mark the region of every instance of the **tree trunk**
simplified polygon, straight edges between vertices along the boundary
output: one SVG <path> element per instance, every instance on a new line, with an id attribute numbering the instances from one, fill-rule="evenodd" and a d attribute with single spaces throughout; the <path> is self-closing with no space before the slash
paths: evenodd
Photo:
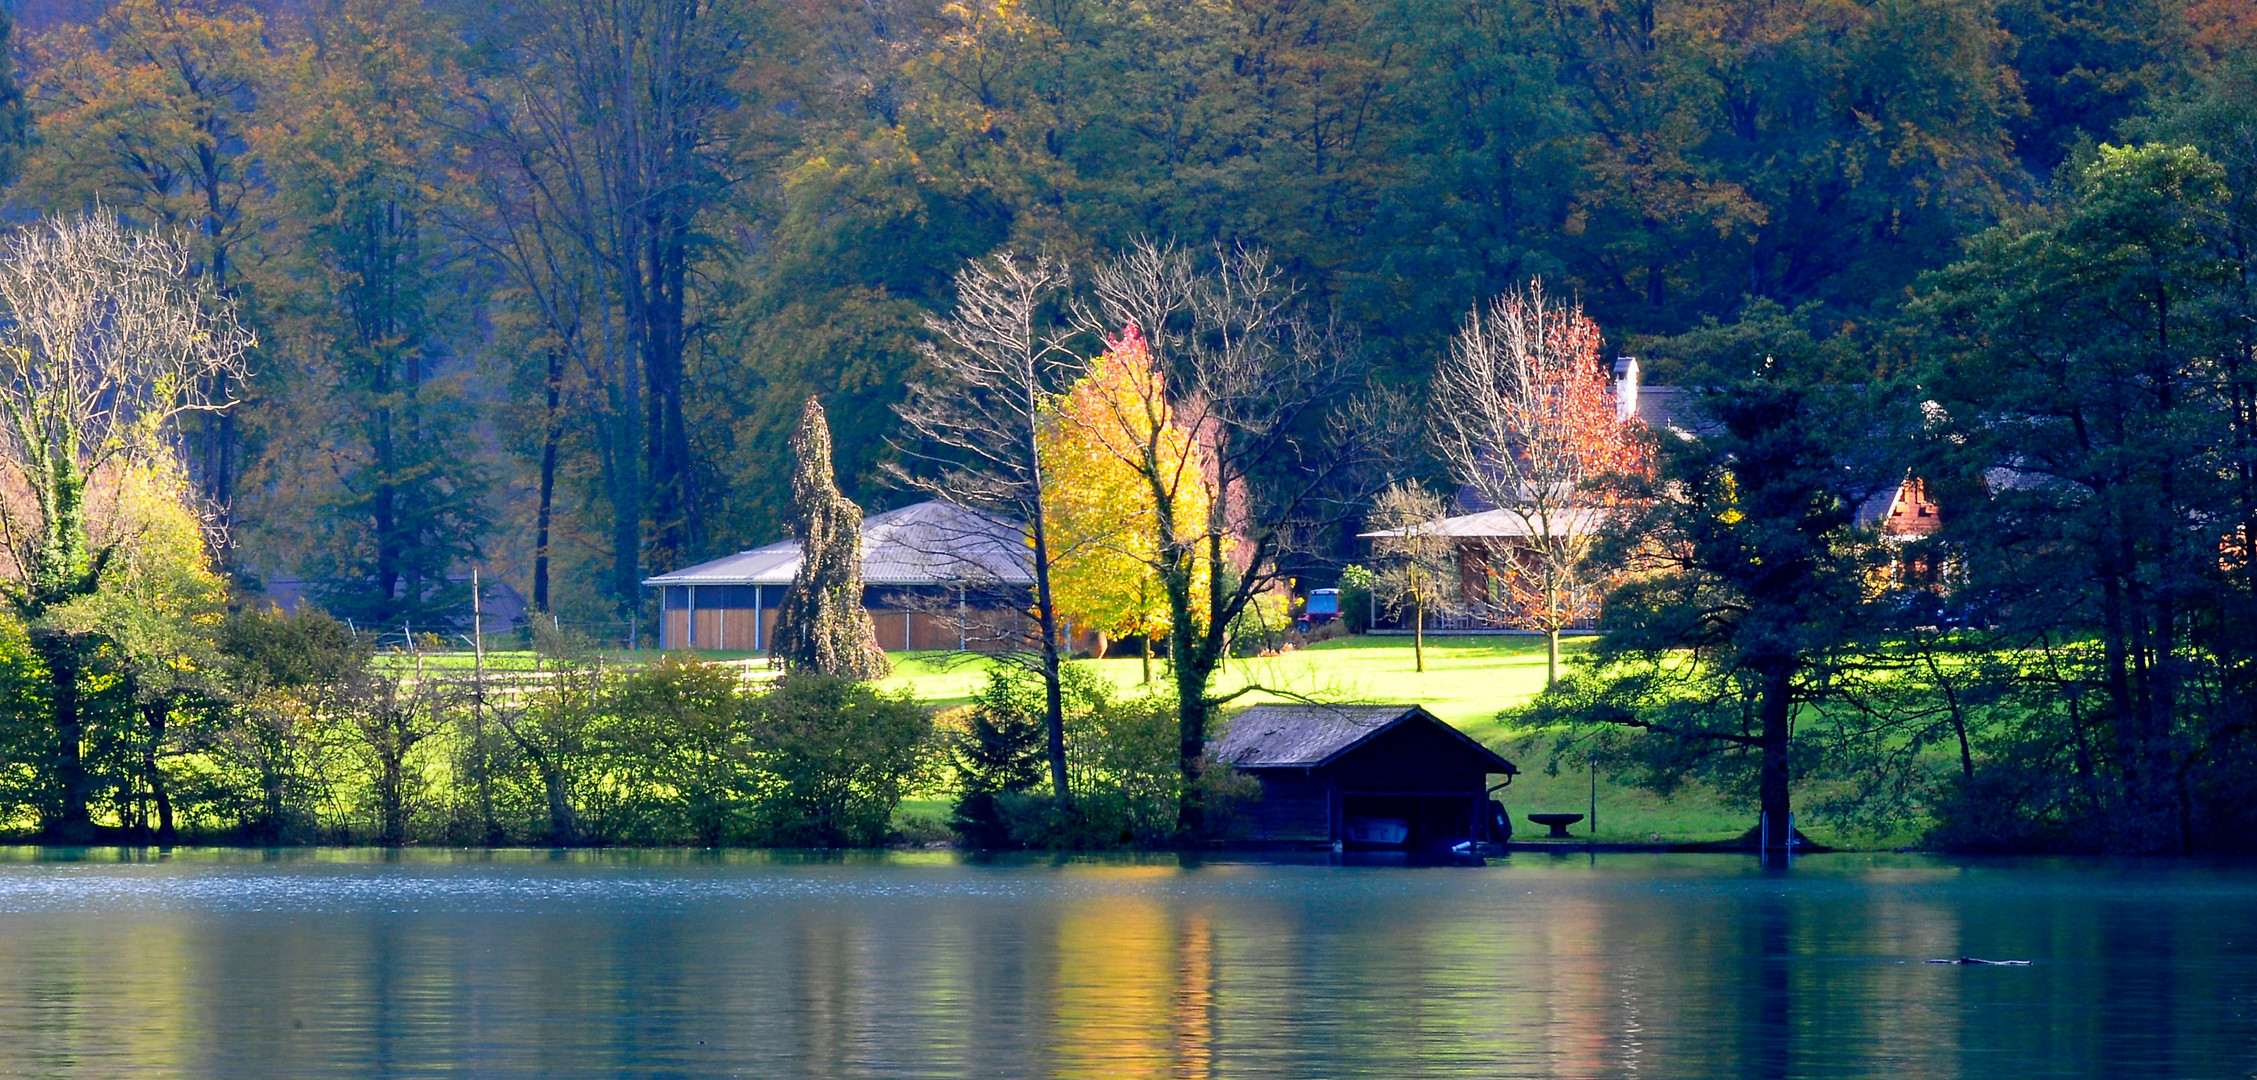
<path id="1" fill-rule="evenodd" d="M 1153 651 L 1151 634 L 1147 631 L 1142 638 L 1141 661 L 1142 670 L 1141 679 L 1141 685 L 1149 686 L 1152 681 L 1152 663 Z"/>
<path id="2" fill-rule="evenodd" d="M 402 769 L 399 757 L 389 746 L 379 750 L 383 757 L 379 796 L 381 820 L 379 842 L 382 846 L 393 847 L 401 846 L 404 841 L 404 802 L 402 794 Z"/>
<path id="3" fill-rule="evenodd" d="M 1176 534 L 1171 522 L 1164 525 L 1162 581 L 1170 599 L 1171 617 L 1169 656 L 1176 685 L 1179 714 L 1179 771 L 1182 785 L 1177 826 L 1179 842 L 1192 842 L 1206 831 L 1202 778 L 1205 741 L 1212 708 L 1206 693 L 1215 671 L 1229 652 L 1228 619 L 1221 618 L 1225 592 L 1223 577 L 1224 557 L 1221 533 L 1212 531 L 1205 537 L 1209 584 L 1209 627 L 1202 639 L 1191 609 L 1192 595 L 1190 576 L 1196 569 L 1180 545 L 1171 542 Z"/>
<path id="4" fill-rule="evenodd" d="M 58 798 L 57 817 L 46 824 L 46 833 L 66 841 L 84 841 L 91 832 L 86 774 L 83 759 L 84 724 L 79 693 L 79 642 L 69 633 L 43 629 L 32 634 L 33 644 L 47 670 L 56 738 L 55 774 Z"/>
<path id="5" fill-rule="evenodd" d="M 1414 600 L 1413 606 L 1414 624 L 1414 667 L 1416 672 L 1421 673 L 1425 671 L 1423 652 L 1423 604 Z"/>
<path id="6" fill-rule="evenodd" d="M 535 611 L 550 611 L 550 541 L 554 487 L 561 436 L 561 389 L 563 356 L 561 350 L 549 349 L 547 355 L 544 437 L 540 469 L 533 586 Z"/>
<path id="7" fill-rule="evenodd" d="M 376 717 L 373 744 L 379 759 L 378 804 L 380 815 L 379 845 L 396 848 L 404 843 L 405 821 L 404 798 L 404 758 L 406 750 L 408 719 L 399 709 L 387 709 Z"/>
<path id="8" fill-rule="evenodd" d="M 170 845 L 177 837 L 173 809 L 160 763 L 163 746 L 169 725 L 169 704 L 159 701 L 145 704 L 143 710 L 148 726 L 148 738 L 142 764 L 146 782 L 153 798 L 158 816 L 157 841 Z"/>
<path id="9" fill-rule="evenodd" d="M 549 807 L 550 828 L 547 842 L 553 846 L 570 846 L 578 842 L 576 814 L 570 802 L 568 785 L 562 768 L 546 763 L 540 768 Z"/>
<path id="10" fill-rule="evenodd" d="M 1031 520 L 1038 623 L 1041 637 L 1041 659 L 1045 696 L 1046 750 L 1054 798 L 1062 808 L 1071 802 L 1064 731 L 1061 668 L 1057 637 L 1058 623 L 1051 583 L 1046 524 L 1038 498 Z M 1030 461 L 1039 461 L 1031 435 L 1027 451 Z M 1036 471 L 1035 490 L 1040 491 L 1039 467 Z"/>
<path id="11" fill-rule="evenodd" d="M 1789 746 L 1792 703 L 1792 666 L 1784 661 L 1774 661 L 1763 677 L 1760 708 L 1760 798 L 1762 830 L 1771 850 L 1784 850 L 1790 845 L 1791 829 Z"/>
<path id="12" fill-rule="evenodd" d="M 1547 688 L 1556 687 L 1559 680 L 1560 639 L 1561 631 L 1555 626 L 1546 629 L 1547 647 Z"/>
<path id="13" fill-rule="evenodd" d="M 1971 784 L 1974 778 L 1971 744 L 1963 708 L 1952 681 L 1940 669 L 1931 645 L 1924 655 L 1931 679 L 1944 693 L 1949 719 L 1957 741 L 1964 781 Z"/>
<path id="14" fill-rule="evenodd" d="M 1205 831 L 1202 778 L 1205 737 L 1210 713 L 1205 691 L 1209 679 L 1196 671 L 1203 665 L 1185 662 L 1178 648 L 1171 647 L 1178 694 L 1180 715 L 1179 770 L 1182 786 L 1177 826 L 1179 838 L 1187 842 L 1200 837 Z"/>

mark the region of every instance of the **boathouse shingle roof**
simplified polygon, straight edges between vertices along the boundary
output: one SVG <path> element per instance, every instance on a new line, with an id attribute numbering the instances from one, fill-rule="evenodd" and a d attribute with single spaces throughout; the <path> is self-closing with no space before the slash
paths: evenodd
<path id="1" fill-rule="evenodd" d="M 1404 722 L 1427 722 L 1450 733 L 1490 763 L 1492 773 L 1516 774 L 1517 767 L 1416 704 L 1265 704 L 1247 708 L 1231 720 L 1225 732 L 1209 749 L 1216 760 L 1244 769 L 1313 768 L 1326 765 L 1382 733 Z"/>

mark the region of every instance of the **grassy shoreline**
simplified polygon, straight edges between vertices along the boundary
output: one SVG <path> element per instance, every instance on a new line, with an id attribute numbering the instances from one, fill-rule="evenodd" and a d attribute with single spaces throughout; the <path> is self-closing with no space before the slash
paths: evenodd
<path id="1" fill-rule="evenodd" d="M 1318 643 L 1279 656 L 1230 660 L 1217 680 L 1222 693 L 1257 686 L 1322 700 L 1415 702 L 1479 740 L 1503 750 L 1523 771 L 1500 795 L 1522 838 L 1543 831 L 1525 820 L 1530 812 L 1590 813 L 1593 794 L 1591 778 L 1579 763 L 1562 762 L 1558 773 L 1550 773 L 1548 747 L 1509 744 L 1531 733 L 1511 729 L 1497 719 L 1499 711 L 1525 703 L 1544 689 L 1546 648 L 1540 636 L 1439 636 L 1426 641 L 1426 671 L 1416 671 L 1412 642 L 1404 637 L 1359 636 Z M 1734 806 L 1714 791 L 1694 784 L 1668 798 L 1600 776 L 1596 779 L 1597 841 L 1613 843 L 1697 843 L 1729 839 L 1745 832 L 1754 816 L 1752 808 Z M 907 690 L 938 709 L 967 705 L 994 661 L 964 654 L 895 652 L 893 674 L 879 684 L 883 690 Z M 1125 691 L 1139 690 L 1144 665 L 1137 656 L 1074 660 L 1072 665 L 1096 671 Z M 1821 843 L 1845 849 L 1889 848 L 1909 843 L 1914 834 L 1887 837 L 1853 836 L 1813 823 L 1803 830 Z M 534 653 L 489 649 L 484 661 L 496 674 L 533 668 Z M 938 797 L 907 800 L 895 818 L 947 819 L 949 802 Z M 755 678 L 768 676 L 762 654 L 734 651 L 699 653 L 702 659 L 743 665 Z M 453 672 L 473 665 L 469 652 L 425 653 L 426 668 Z M 624 666 L 650 662 L 657 652 L 606 651 L 605 662 Z M 1230 708 L 1290 698 L 1256 689 L 1235 700 Z M 1569 639 L 1562 650 L 1570 659 L 1588 649 L 1589 639 Z M 1165 693 L 1163 665 L 1155 662 L 1153 690 Z M 1592 836 L 1588 819 L 1572 828 L 1577 837 Z"/>

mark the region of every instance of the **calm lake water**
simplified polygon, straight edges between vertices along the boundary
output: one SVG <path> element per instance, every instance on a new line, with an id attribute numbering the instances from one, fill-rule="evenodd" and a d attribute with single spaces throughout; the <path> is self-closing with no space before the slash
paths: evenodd
<path id="1" fill-rule="evenodd" d="M 221 852 L 132 854 L 0 852 L 0 1074 L 102 1076 L 1377 1077 L 2249 1077 L 2257 1073 L 2257 867 L 2163 862 L 1959 862 L 1908 856 L 1810 856 L 1781 871 L 1733 856 L 1516 855 L 1483 868 L 1380 868 L 1152 859 L 967 863 L 950 854 L 798 859 L 760 854 Z M 1963 955 L 2031 960 L 2029 967 L 1939 966 L 1924 960 Z"/>

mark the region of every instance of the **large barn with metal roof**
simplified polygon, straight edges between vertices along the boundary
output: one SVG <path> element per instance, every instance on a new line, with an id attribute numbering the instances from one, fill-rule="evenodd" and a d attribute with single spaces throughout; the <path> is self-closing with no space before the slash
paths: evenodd
<path id="1" fill-rule="evenodd" d="M 862 527 L 864 606 L 870 611 L 882 648 L 924 650 L 992 648 L 1023 633 L 1025 597 L 1031 581 L 1023 532 L 1013 523 L 940 502 L 923 502 L 865 518 Z M 776 607 L 801 564 L 800 542 L 787 540 L 646 579 L 643 585 L 662 590 L 661 646 L 668 649 L 765 651 L 774 626 Z"/>

